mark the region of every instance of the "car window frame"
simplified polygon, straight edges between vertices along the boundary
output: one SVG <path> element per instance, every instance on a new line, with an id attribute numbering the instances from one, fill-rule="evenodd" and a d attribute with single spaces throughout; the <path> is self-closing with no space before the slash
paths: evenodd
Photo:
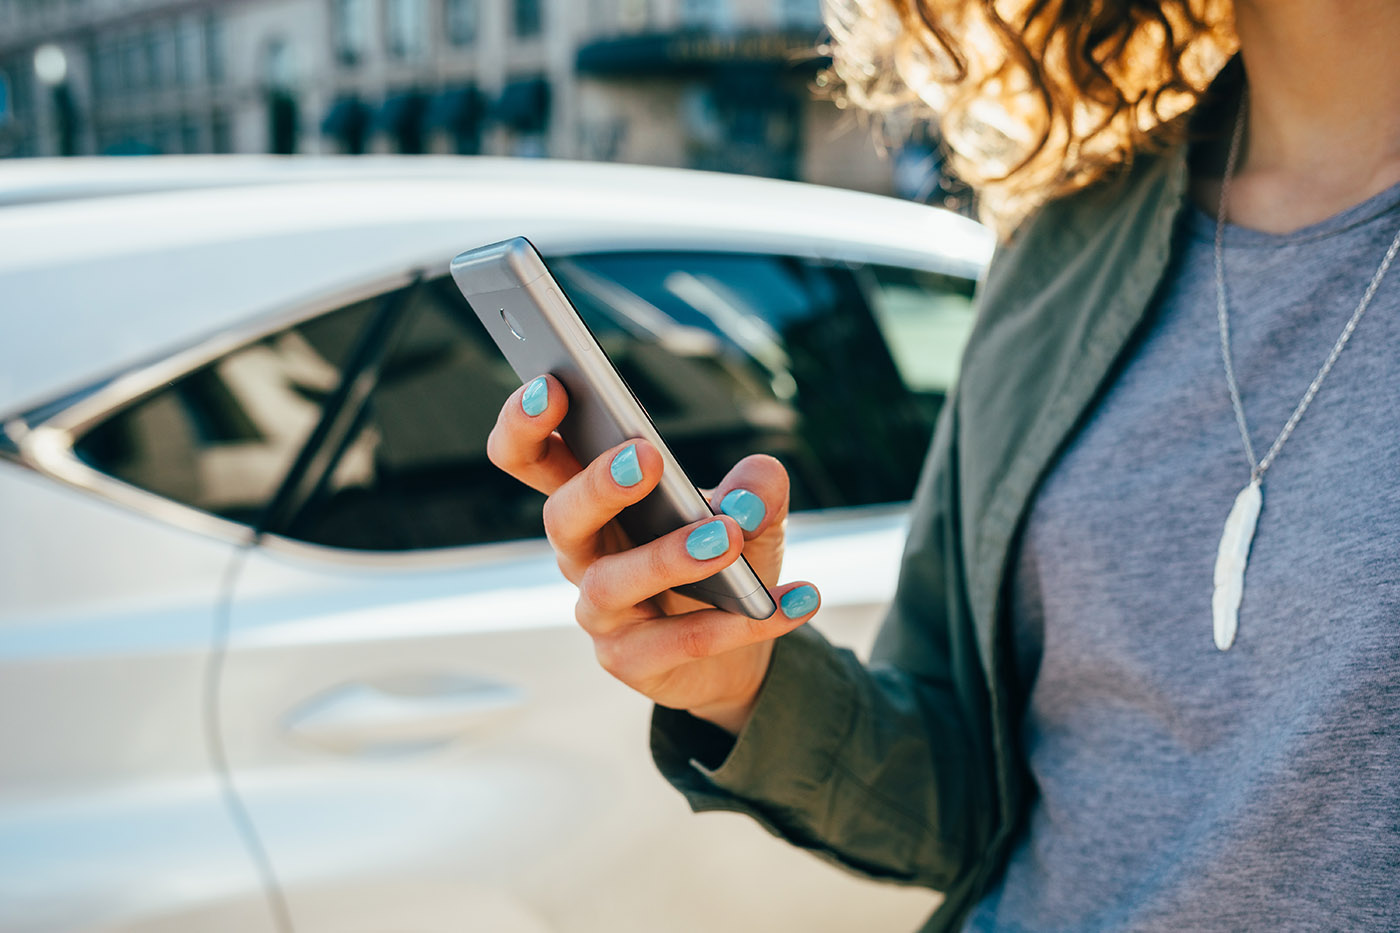
<path id="1" fill-rule="evenodd" d="M 508 559 L 547 552 L 549 544 L 542 538 L 477 543 L 410 551 L 361 550 L 307 542 L 228 519 L 123 481 L 84 462 L 73 449 L 78 439 L 96 424 L 193 371 L 274 334 L 361 301 L 370 300 L 448 273 L 441 258 L 410 264 L 393 273 L 373 276 L 308 298 L 295 299 L 252 318 L 244 326 L 229 328 L 66 394 L 71 404 L 42 406 L 0 425 L 17 450 L 19 463 L 55 480 L 173 526 L 242 547 L 259 546 L 294 557 L 367 568 L 440 567 L 460 564 L 465 552 L 479 560 Z M 652 252 L 744 253 L 793 258 L 848 267 L 870 264 L 910 266 L 892 257 L 876 258 L 857 248 L 845 255 L 817 254 L 802 249 L 718 248 L 712 243 L 685 244 L 671 242 L 651 248 L 572 248 L 548 255 L 548 262 L 570 262 L 573 258 L 620 252 Z M 931 254 L 921 268 L 981 283 L 981 276 L 966 276 L 949 257 Z M 908 503 L 882 503 L 840 509 L 851 514 L 905 509 Z"/>
<path id="2" fill-rule="evenodd" d="M 252 544 L 259 537 L 251 525 L 233 521 L 123 481 L 84 462 L 73 449 L 78 439 L 103 420 L 196 370 L 267 337 L 352 304 L 408 287 L 442 262 L 418 263 L 392 274 L 375 276 L 308 298 L 297 299 L 252 318 L 243 326 L 226 329 L 186 346 L 92 383 L 90 388 L 69 393 L 72 403 L 55 409 L 49 404 L 8 421 L 4 429 L 18 450 L 18 462 L 46 476 L 180 528 L 240 545 Z"/>

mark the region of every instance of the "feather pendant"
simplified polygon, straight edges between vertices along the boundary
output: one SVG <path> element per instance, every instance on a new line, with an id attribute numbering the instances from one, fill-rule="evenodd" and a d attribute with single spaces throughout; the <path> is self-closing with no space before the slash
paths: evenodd
<path id="1" fill-rule="evenodd" d="M 1214 572 L 1214 585 L 1212 600 L 1215 645 L 1221 652 L 1230 648 L 1236 636 L 1239 609 L 1242 601 L 1244 577 L 1259 515 L 1262 508 L 1262 491 L 1258 480 L 1253 480 L 1239 493 L 1229 514 L 1220 540 Z"/>

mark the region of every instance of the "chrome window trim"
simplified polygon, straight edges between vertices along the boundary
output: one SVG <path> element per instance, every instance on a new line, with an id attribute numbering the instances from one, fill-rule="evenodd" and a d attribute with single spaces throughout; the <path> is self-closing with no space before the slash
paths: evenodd
<path id="1" fill-rule="evenodd" d="M 79 436 L 104 418 L 194 370 L 240 348 L 299 323 L 410 284 L 425 269 L 440 265 L 436 259 L 387 276 L 380 276 L 311 298 L 290 302 L 256 318 L 245 326 L 231 328 L 149 363 L 141 364 L 104 381 L 98 380 L 96 389 L 43 421 L 20 430 L 6 429 L 18 446 L 20 461 L 42 474 L 175 527 L 242 546 L 254 542 L 253 528 L 129 484 L 96 469 L 79 459 L 73 448 Z"/>

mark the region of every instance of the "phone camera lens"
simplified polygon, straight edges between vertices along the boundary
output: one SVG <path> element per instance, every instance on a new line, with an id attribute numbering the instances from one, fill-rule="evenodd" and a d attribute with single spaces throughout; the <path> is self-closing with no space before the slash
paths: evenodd
<path id="1" fill-rule="evenodd" d="M 499 312 L 503 320 L 510 331 L 516 338 L 523 341 L 525 337 L 523 333 L 523 328 L 511 313 L 502 307 Z"/>

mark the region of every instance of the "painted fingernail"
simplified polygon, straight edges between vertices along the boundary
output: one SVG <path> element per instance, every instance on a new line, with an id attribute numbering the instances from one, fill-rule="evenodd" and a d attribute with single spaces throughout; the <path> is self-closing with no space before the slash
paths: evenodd
<path id="1" fill-rule="evenodd" d="M 784 614 L 790 618 L 798 618 L 809 613 L 815 609 L 819 603 L 819 595 L 813 586 L 805 584 L 787 592 L 780 600 L 780 606 Z"/>
<path id="2" fill-rule="evenodd" d="M 522 408 L 526 414 L 532 417 L 539 415 L 548 407 L 548 389 L 547 382 L 542 376 L 532 381 L 527 387 L 521 397 Z"/>
<path id="3" fill-rule="evenodd" d="M 643 474 L 639 463 L 635 444 L 630 444 L 613 457 L 610 467 L 610 471 L 613 478 L 619 485 L 629 487 L 636 484 L 642 480 Z"/>
<path id="4" fill-rule="evenodd" d="M 729 543 L 728 534 L 723 521 L 715 520 L 700 526 L 690 533 L 686 541 L 686 549 L 690 556 L 698 560 L 708 560 L 719 556 L 727 551 Z"/>
<path id="5" fill-rule="evenodd" d="M 735 519 L 743 530 L 752 532 L 760 525 L 766 513 L 766 508 L 762 500 L 755 494 L 745 489 L 740 488 L 731 491 L 721 500 L 720 508 L 723 513 Z"/>

